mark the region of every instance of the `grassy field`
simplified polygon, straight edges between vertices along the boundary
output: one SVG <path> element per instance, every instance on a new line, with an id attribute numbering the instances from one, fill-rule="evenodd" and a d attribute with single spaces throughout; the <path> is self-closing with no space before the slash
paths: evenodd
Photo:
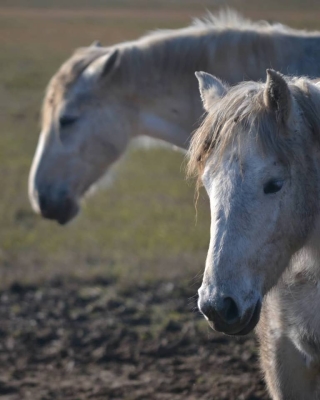
<path id="1" fill-rule="evenodd" d="M 75 222 L 63 228 L 54 223 L 42 220 L 31 211 L 27 196 L 27 178 L 39 131 L 38 125 L 39 111 L 44 90 L 49 79 L 61 64 L 76 47 L 89 44 L 97 38 L 105 45 L 137 37 L 150 29 L 180 27 L 189 23 L 191 16 L 201 16 L 209 6 L 213 11 L 217 2 L 203 1 L 188 1 L 181 10 L 182 2 L 158 1 L 81 1 L 45 2 L 41 1 L 1 0 L 0 5 L 0 123 L 1 127 L 0 144 L 0 181 L 2 189 L 0 207 L 0 285 L 6 285 L 16 280 L 29 281 L 42 280 L 56 274 L 90 276 L 96 274 L 116 275 L 121 281 L 150 280 L 161 277 L 168 279 L 175 277 L 190 279 L 202 272 L 209 236 L 209 218 L 208 205 L 203 193 L 196 225 L 193 201 L 193 186 L 185 182 L 183 168 L 183 154 L 166 149 L 131 150 L 126 159 L 118 168 L 116 179 L 111 187 L 102 189 L 87 201 L 82 213 Z M 318 2 L 287 1 L 283 2 L 247 2 L 235 1 L 221 4 L 234 6 L 248 16 L 278 20 L 300 27 L 319 28 L 318 22 L 320 13 Z"/>

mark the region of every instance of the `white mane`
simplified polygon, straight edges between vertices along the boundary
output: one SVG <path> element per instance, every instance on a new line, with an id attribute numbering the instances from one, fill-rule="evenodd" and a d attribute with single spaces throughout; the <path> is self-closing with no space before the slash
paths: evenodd
<path id="1" fill-rule="evenodd" d="M 220 10 L 217 14 L 212 14 L 209 10 L 204 17 L 199 18 L 195 18 L 191 26 L 197 28 L 204 28 L 208 29 L 213 28 L 219 28 L 223 29 L 228 28 L 234 28 L 244 30 L 250 29 L 265 28 L 270 28 L 279 30 L 284 31 L 292 29 L 280 23 L 270 23 L 264 20 L 253 21 L 244 17 L 236 11 L 228 8 Z"/>

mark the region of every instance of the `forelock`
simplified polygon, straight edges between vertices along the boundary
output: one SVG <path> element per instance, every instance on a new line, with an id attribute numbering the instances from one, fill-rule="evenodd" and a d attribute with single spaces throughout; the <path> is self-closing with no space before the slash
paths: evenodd
<path id="1" fill-rule="evenodd" d="M 221 98 L 213 102 L 212 106 L 200 127 L 195 133 L 192 139 L 189 151 L 189 160 L 187 170 L 188 176 L 195 176 L 198 180 L 198 187 L 200 183 L 200 179 L 209 156 L 214 153 L 214 163 L 218 166 L 229 145 L 240 147 L 246 136 L 252 135 L 264 153 L 276 154 L 284 162 L 289 162 L 294 156 L 295 147 L 290 140 L 289 136 L 284 134 L 283 128 L 278 122 L 275 114 L 266 107 L 263 97 L 265 84 L 254 82 L 244 82 L 233 87 Z M 288 79 L 292 95 L 299 106 L 306 119 L 319 128 L 319 117 L 315 115 L 315 109 L 308 95 L 308 84 L 304 78 L 299 80 Z"/>
<path id="2" fill-rule="evenodd" d="M 74 53 L 60 68 L 57 73 L 53 76 L 48 85 L 45 96 L 42 109 L 42 125 L 45 125 L 48 117 L 52 109 L 56 107 L 62 100 L 70 89 L 77 81 L 87 67 L 94 61 L 108 52 L 108 48 L 90 47 L 77 49 Z"/>
<path id="3" fill-rule="evenodd" d="M 195 133 L 192 139 L 189 152 L 188 174 L 197 176 L 202 174 L 206 162 L 211 153 L 215 151 L 220 159 L 229 144 L 234 141 L 237 135 L 245 130 L 250 131 L 254 125 L 255 115 L 263 112 L 263 98 L 259 89 L 261 84 L 253 82 L 245 82 L 231 88 L 224 96 L 213 101 L 209 110 L 201 125 Z"/>

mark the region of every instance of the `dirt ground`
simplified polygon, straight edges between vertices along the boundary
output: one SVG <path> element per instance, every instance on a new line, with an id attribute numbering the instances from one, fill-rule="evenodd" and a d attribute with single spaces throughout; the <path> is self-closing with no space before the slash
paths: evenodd
<path id="1" fill-rule="evenodd" d="M 232 400 L 267 399 L 257 360 L 257 346 L 253 336 L 244 338 L 231 338 L 213 333 L 195 310 L 196 300 L 196 286 L 189 283 L 176 284 L 165 282 L 137 287 L 136 285 L 118 288 L 116 282 L 95 278 L 89 281 L 55 279 L 40 286 L 25 286 L 15 283 L 8 289 L 0 292 L 0 398 L 13 400 L 30 399 L 34 400 L 65 399 L 198 399 Z"/>

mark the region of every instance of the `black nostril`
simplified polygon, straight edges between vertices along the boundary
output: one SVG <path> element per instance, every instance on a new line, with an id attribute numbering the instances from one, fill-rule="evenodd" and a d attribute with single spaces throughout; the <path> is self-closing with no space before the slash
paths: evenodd
<path id="1" fill-rule="evenodd" d="M 212 322 L 219 321 L 224 324 L 231 325 L 237 324 L 241 318 L 240 312 L 236 302 L 232 297 L 222 297 L 211 300 L 212 299 L 200 298 L 199 301 L 199 308 L 202 313 L 206 316 L 208 320 Z"/>
<path id="2" fill-rule="evenodd" d="M 231 324 L 235 322 L 239 319 L 239 311 L 236 302 L 230 297 L 225 297 L 223 301 L 223 308 L 222 313 L 224 317 L 225 321 Z"/>

